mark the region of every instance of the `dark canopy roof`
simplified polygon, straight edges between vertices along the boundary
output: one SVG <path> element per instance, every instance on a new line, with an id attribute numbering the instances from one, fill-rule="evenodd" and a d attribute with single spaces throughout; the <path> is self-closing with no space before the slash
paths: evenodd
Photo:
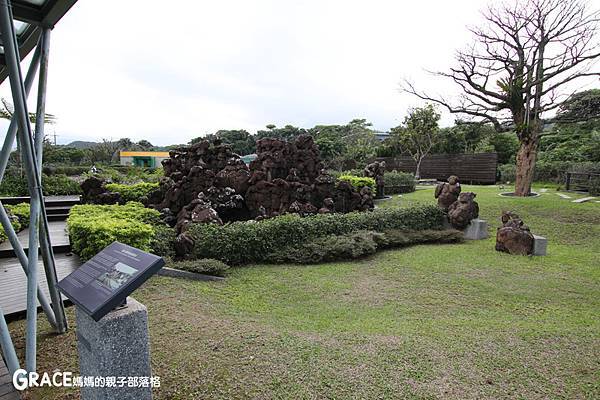
<path id="1" fill-rule="evenodd" d="M 19 52 L 21 60 L 24 59 L 35 46 L 39 38 L 42 28 L 53 28 L 54 26 L 78 0 L 11 0 L 16 33 L 19 45 Z M 3 43 L 0 35 L 0 84 L 4 81 L 8 75 L 5 64 Z"/>

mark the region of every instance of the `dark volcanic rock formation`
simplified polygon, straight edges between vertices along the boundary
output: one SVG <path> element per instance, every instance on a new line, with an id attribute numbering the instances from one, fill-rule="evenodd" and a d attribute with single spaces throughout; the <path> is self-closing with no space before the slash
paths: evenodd
<path id="1" fill-rule="evenodd" d="M 510 212 L 503 212 L 501 220 L 502 220 L 503 226 L 498 228 L 496 238 L 496 250 L 506 252 L 511 254 L 526 255 L 533 254 L 534 238 L 527 225 L 526 226 L 517 214 Z"/>
<path id="2" fill-rule="evenodd" d="M 478 203 L 474 201 L 476 194 L 472 192 L 465 192 L 460 194 L 458 200 L 450 205 L 448 209 L 448 220 L 453 227 L 461 230 L 467 227 L 472 219 L 478 218 L 479 214 L 479 210 Z"/>
<path id="3" fill-rule="evenodd" d="M 461 191 L 461 188 L 458 177 L 453 175 L 448 178 L 448 182 L 441 183 L 437 185 L 434 196 L 438 201 L 438 207 L 447 212 L 451 204 L 458 200 L 459 195 Z"/>
<path id="4" fill-rule="evenodd" d="M 170 151 L 170 158 L 163 161 L 165 175 L 161 180 L 159 189 L 147 196 L 153 207 L 162 211 L 165 219 L 175 226 L 180 236 L 176 245 L 180 254 L 190 249 L 190 238 L 185 234 L 186 228 L 192 222 L 219 223 L 255 218 L 260 220 L 287 213 L 296 213 L 303 215 L 331 212 L 347 212 L 373 209 L 373 195 L 369 188 L 358 191 L 346 182 L 338 182 L 324 170 L 319 155 L 319 151 L 311 136 L 303 135 L 290 142 L 269 138 L 257 141 L 257 158 L 247 166 L 238 155 L 232 152 L 230 146 L 215 142 L 204 141 Z"/>

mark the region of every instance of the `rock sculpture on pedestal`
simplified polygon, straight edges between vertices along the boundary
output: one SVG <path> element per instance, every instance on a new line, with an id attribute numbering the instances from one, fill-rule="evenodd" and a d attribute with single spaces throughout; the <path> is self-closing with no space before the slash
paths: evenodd
<path id="1" fill-rule="evenodd" d="M 534 245 L 534 237 L 527 225 L 525 225 L 518 215 L 512 212 L 503 212 L 501 219 L 503 224 L 502 227 L 498 228 L 496 238 L 496 250 L 512 254 L 523 255 L 527 255 L 532 254 Z"/>
<path id="2" fill-rule="evenodd" d="M 479 210 L 478 203 L 474 201 L 476 194 L 472 192 L 465 192 L 460 194 L 458 200 L 451 204 L 448 210 L 448 219 L 451 225 L 455 228 L 461 230 L 466 228 L 472 220 L 478 218 L 479 214 Z"/>
<path id="3" fill-rule="evenodd" d="M 459 195 L 461 191 L 461 188 L 458 177 L 453 175 L 448 178 L 448 182 L 444 182 L 437 185 L 434 196 L 438 201 L 438 207 L 447 212 L 451 204 L 458 200 Z"/>
<path id="4" fill-rule="evenodd" d="M 376 183 L 376 198 L 380 199 L 385 197 L 385 184 L 384 180 L 385 166 L 385 161 L 378 162 L 376 161 L 369 164 L 364 168 L 364 176 L 369 177 L 374 179 Z"/>

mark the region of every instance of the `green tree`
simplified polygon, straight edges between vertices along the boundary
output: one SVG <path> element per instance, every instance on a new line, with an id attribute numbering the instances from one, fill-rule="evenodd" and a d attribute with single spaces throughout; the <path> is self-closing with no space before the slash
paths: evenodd
<path id="1" fill-rule="evenodd" d="M 208 136 L 205 138 L 211 140 L 214 138 L 218 138 L 224 143 L 231 145 L 234 152 L 240 155 L 245 155 L 254 153 L 256 150 L 256 144 L 255 137 L 245 130 L 220 130 L 213 134 Z"/>
<path id="2" fill-rule="evenodd" d="M 415 160 L 416 166 L 415 178 L 420 179 L 420 168 L 423 158 L 429 154 L 433 147 L 440 139 L 439 128 L 438 124 L 441 116 L 437 109 L 432 104 L 428 104 L 420 108 L 414 108 L 409 111 L 409 115 L 405 117 L 403 124 L 392 129 L 390 133 L 390 145 L 400 153 L 404 153 L 408 154 Z"/>
<path id="3" fill-rule="evenodd" d="M 492 3 L 483 15 L 486 21 L 483 27 L 470 29 L 475 38 L 464 51 L 457 52 L 456 59 L 457 65 L 445 72 L 437 72 L 437 76 L 447 78 L 457 85 L 462 94 L 457 100 L 451 102 L 440 96 L 432 96 L 416 89 L 412 83 L 406 81 L 403 90 L 427 101 L 433 101 L 447 108 L 448 112 L 468 115 L 493 124 L 497 131 L 514 131 L 520 143 L 516 159 L 515 195 L 526 196 L 530 194 L 537 154 L 545 123 L 550 115 L 560 104 L 557 99 L 568 85 L 580 78 L 590 76 L 600 76 L 598 70 L 592 71 L 595 61 L 600 57 L 599 44 L 596 36 L 599 26 L 599 10 L 589 10 L 589 3 L 584 0 L 519 0 L 511 3 Z"/>

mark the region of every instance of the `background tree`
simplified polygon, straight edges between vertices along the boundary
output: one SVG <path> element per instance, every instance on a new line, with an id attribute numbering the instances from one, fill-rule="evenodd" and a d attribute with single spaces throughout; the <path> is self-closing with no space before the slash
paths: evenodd
<path id="1" fill-rule="evenodd" d="M 256 150 L 256 142 L 254 136 L 245 130 L 218 130 L 215 134 L 209 135 L 204 139 L 212 140 L 216 138 L 220 139 L 224 143 L 231 145 L 234 152 L 240 155 L 245 155 L 254 153 Z"/>
<path id="2" fill-rule="evenodd" d="M 582 0 L 521 0 L 516 3 L 497 5 L 491 5 L 484 14 L 488 26 L 470 29 L 474 36 L 474 44 L 464 51 L 458 52 L 456 57 L 457 65 L 448 72 L 437 72 L 436 75 L 448 78 L 458 85 L 462 93 L 458 102 L 452 102 L 442 97 L 433 96 L 417 90 L 411 82 L 405 81 L 403 85 L 404 90 L 423 99 L 441 104 L 452 113 L 466 114 L 493 124 L 497 131 L 514 130 L 520 142 L 520 147 L 516 157 L 516 171 L 515 194 L 523 197 L 530 193 L 538 147 L 544 126 L 545 115 L 559 106 L 567 84 L 579 78 L 590 76 L 599 76 L 600 72 L 589 72 L 595 59 L 600 56 L 599 46 L 595 37 L 597 33 L 600 11 L 588 11 L 586 2 Z"/>
<path id="3" fill-rule="evenodd" d="M 434 145 L 440 140 L 440 136 L 438 123 L 441 116 L 433 105 L 429 104 L 424 107 L 411 109 L 408 116 L 406 116 L 402 125 L 391 129 L 389 141 L 389 145 L 401 153 L 407 153 L 415 160 L 416 166 L 415 178 L 420 180 L 420 168 L 423 158 L 430 153 Z"/>
<path id="4" fill-rule="evenodd" d="M 150 151 L 152 150 L 156 147 L 153 145 L 147 140 L 143 139 L 137 142 L 137 147 L 141 149 L 139 150 Z"/>

